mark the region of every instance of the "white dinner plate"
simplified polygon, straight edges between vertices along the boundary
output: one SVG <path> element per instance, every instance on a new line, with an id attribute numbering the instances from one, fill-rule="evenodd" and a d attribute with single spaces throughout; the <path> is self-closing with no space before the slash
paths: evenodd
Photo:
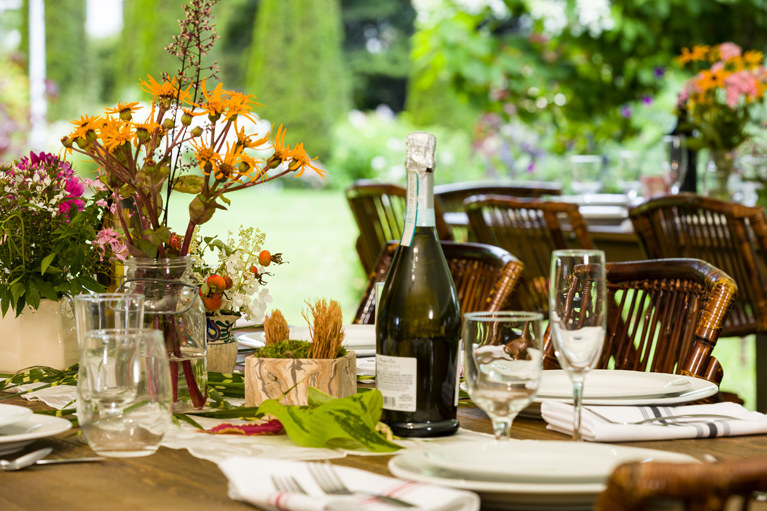
<path id="1" fill-rule="evenodd" d="M 425 449 L 419 452 L 426 463 L 473 479 L 506 480 L 515 482 L 546 483 L 603 483 L 615 467 L 626 462 L 655 460 L 662 451 L 650 451 L 636 448 L 594 443 L 569 443 L 565 449 L 561 441 L 510 440 L 506 442 L 466 442 Z"/>
<path id="2" fill-rule="evenodd" d="M 584 404 L 601 405 L 629 405 L 650 404 L 665 405 L 685 403 L 711 396 L 718 391 L 718 386 L 708 380 L 687 376 L 663 373 L 616 370 L 593 370 L 586 375 L 583 391 Z M 571 382 L 565 370 L 544 370 L 536 401 L 547 399 L 566 401 L 572 400 Z"/>
<path id="3" fill-rule="evenodd" d="M 35 440 L 59 434 L 73 427 L 68 420 L 58 417 L 39 414 L 33 414 L 31 417 L 16 423 L 0 428 L 0 455 L 4 455 L 17 451 L 21 449 Z"/>
<path id="4" fill-rule="evenodd" d="M 345 335 L 343 345 L 347 349 L 355 352 L 357 357 L 366 357 L 375 355 L 375 325 L 364 325 L 351 324 L 342 326 Z M 243 333 L 237 337 L 239 343 L 248 347 L 259 348 L 264 346 L 264 332 Z M 305 327 L 290 327 L 290 338 L 297 340 L 310 340 L 309 331 L 309 326 Z"/>
<path id="5" fill-rule="evenodd" d="M 5 404 L 0 404 L 0 428 L 23 420 L 28 418 L 33 414 L 32 410 L 21 406 Z"/>
<path id="6" fill-rule="evenodd" d="M 610 474 L 605 474 L 603 480 L 598 482 L 565 483 L 559 482 L 532 482 L 528 479 L 516 480 L 506 475 L 487 477 L 477 477 L 450 469 L 437 466 L 424 456 L 423 450 L 408 450 L 390 459 L 388 467 L 394 476 L 416 481 L 473 491 L 480 494 L 483 509 L 488 508 L 509 510 L 530 509 L 584 510 L 591 509 L 598 495 L 605 487 L 604 479 Z M 607 446 L 595 443 L 577 443 L 566 441 L 514 441 L 510 442 L 523 442 L 530 445 L 526 449 L 534 450 L 545 444 L 557 444 L 557 451 L 547 446 L 545 452 L 559 452 L 559 456 L 564 456 L 572 449 L 591 449 L 594 455 L 604 452 L 605 447 L 613 448 L 624 453 L 631 452 L 630 459 L 648 459 L 670 462 L 697 462 L 695 458 L 681 454 L 661 451 L 620 446 Z M 551 460 L 541 456 L 518 464 L 534 471 L 538 471 L 538 464 L 551 465 Z M 507 460 L 507 464 L 517 464 L 516 460 L 512 457 Z M 448 448 L 443 446 L 430 448 L 435 450 Z M 481 444 L 475 442 L 473 448 L 477 449 Z"/>

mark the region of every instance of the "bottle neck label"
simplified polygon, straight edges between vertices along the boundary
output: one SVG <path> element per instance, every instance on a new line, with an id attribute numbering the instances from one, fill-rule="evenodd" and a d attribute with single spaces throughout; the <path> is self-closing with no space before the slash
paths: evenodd
<path id="1" fill-rule="evenodd" d="M 415 230 L 417 226 L 431 227 L 435 226 L 435 216 L 433 204 L 433 173 L 430 171 L 412 170 L 408 170 L 407 194 L 406 207 L 402 240 L 401 245 L 407 246 L 411 245 Z"/>

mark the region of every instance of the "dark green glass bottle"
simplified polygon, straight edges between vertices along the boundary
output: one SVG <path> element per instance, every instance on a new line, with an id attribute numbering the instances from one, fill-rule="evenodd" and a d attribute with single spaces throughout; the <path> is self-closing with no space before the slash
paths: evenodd
<path id="1" fill-rule="evenodd" d="M 377 386 L 384 396 L 382 421 L 390 426 L 394 434 L 405 437 L 424 437 L 450 435 L 459 428 L 456 416 L 458 390 L 458 355 L 461 331 L 461 319 L 456 290 L 436 233 L 433 203 L 433 181 L 435 137 L 427 133 L 413 133 L 407 137 L 407 205 L 403 238 L 395 254 L 381 293 L 376 322 Z"/>

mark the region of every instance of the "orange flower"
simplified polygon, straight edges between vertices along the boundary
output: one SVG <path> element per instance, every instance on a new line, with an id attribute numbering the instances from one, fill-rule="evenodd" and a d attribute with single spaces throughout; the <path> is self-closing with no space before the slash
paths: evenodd
<path id="1" fill-rule="evenodd" d="M 701 71 L 698 78 L 695 83 L 696 87 L 703 93 L 713 89 L 719 88 L 724 86 L 725 80 L 727 73 L 722 69 L 714 71 L 708 70 Z"/>
<path id="2" fill-rule="evenodd" d="M 750 50 L 745 52 L 742 58 L 745 61 L 746 65 L 752 68 L 756 68 L 762 64 L 764 57 L 763 53 L 759 51 L 754 50 Z"/>
<path id="3" fill-rule="evenodd" d="M 252 140 L 255 135 L 250 134 L 246 134 L 243 126 L 237 133 L 237 145 L 244 148 L 252 149 L 257 148 L 265 144 L 269 139 L 270 134 L 268 133 L 264 136 L 256 140 Z"/>
<path id="4" fill-rule="evenodd" d="M 189 103 L 191 97 L 188 91 L 190 89 L 180 90 L 175 77 L 170 80 L 159 83 L 150 75 L 148 75 L 149 81 L 141 81 L 140 84 L 143 90 L 147 92 L 153 96 L 155 100 L 166 99 L 166 100 L 173 99 L 178 95 L 180 103 Z"/>
<path id="5" fill-rule="evenodd" d="M 70 134 L 69 136 L 74 140 L 81 137 L 84 138 L 89 131 L 94 131 L 100 128 L 103 122 L 103 120 L 99 117 L 83 115 L 80 119 L 71 121 L 76 127 Z"/>
<path id="6" fill-rule="evenodd" d="M 134 136 L 134 132 L 130 123 L 111 118 L 107 118 L 100 131 L 100 137 L 104 146 L 110 153 L 126 142 L 131 142 Z"/>
<path id="7" fill-rule="evenodd" d="M 211 147 L 200 140 L 193 140 L 191 143 L 197 160 L 200 167 L 205 175 L 209 175 L 210 171 L 206 171 L 206 167 L 213 164 L 221 159 L 221 156 Z"/>
<path id="8" fill-rule="evenodd" d="M 290 153 L 292 160 L 288 167 L 292 170 L 298 170 L 296 177 L 301 176 L 307 167 L 313 169 L 324 181 L 324 176 L 327 172 L 311 164 L 311 162 L 317 159 L 317 157 L 311 158 L 307 155 L 303 147 L 303 143 L 299 143 Z"/>
<path id="9" fill-rule="evenodd" d="M 709 46 L 701 45 L 695 45 L 692 50 L 685 48 L 682 49 L 682 54 L 676 58 L 677 62 L 684 64 L 688 62 L 696 61 L 700 61 L 705 59 L 710 50 Z"/>
<path id="10" fill-rule="evenodd" d="M 118 106 L 106 110 L 106 113 L 119 115 L 122 120 L 130 120 L 133 113 L 137 111 L 141 108 L 138 102 L 132 102 L 128 103 L 118 102 Z"/>

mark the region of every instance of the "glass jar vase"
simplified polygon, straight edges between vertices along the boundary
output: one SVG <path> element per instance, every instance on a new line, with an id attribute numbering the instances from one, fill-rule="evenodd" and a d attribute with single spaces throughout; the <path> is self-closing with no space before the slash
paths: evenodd
<path id="1" fill-rule="evenodd" d="M 145 327 L 162 330 L 169 359 L 173 394 L 174 412 L 203 408 L 207 399 L 207 366 L 206 315 L 197 288 L 192 279 L 192 260 L 188 256 L 174 259 L 157 259 L 131 258 L 125 262 L 125 281 L 122 288 L 127 292 L 145 295 Z"/>

